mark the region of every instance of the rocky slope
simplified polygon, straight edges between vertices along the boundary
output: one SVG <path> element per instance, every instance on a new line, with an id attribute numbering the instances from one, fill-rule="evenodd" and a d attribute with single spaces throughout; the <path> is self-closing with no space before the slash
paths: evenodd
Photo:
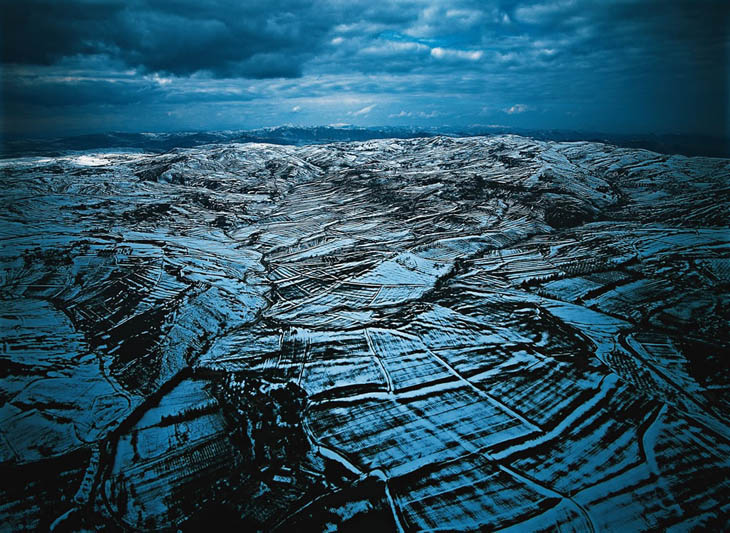
<path id="1" fill-rule="evenodd" d="M 326 530 L 381 526 L 385 530 L 634 530 L 722 528 L 730 515 L 730 232 L 730 160 L 662 155 L 592 143 L 557 143 L 504 137 L 386 140 L 310 146 L 218 145 L 153 154 L 97 154 L 1 160 L 0 279 L 2 354 L 0 425 L 0 521 L 9 529 L 194 529 L 212 518 L 264 530 Z"/>

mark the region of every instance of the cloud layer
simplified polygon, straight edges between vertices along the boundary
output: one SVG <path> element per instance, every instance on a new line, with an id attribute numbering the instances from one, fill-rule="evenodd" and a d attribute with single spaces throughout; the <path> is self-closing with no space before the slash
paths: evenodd
<path id="1" fill-rule="evenodd" d="M 7 134 L 30 134 L 117 130 L 245 128 L 294 122 L 300 124 L 334 123 L 436 125 L 506 122 L 515 126 L 649 132 L 727 133 L 730 66 L 729 6 L 725 0 L 630 0 L 476 1 L 402 0 L 387 2 L 352 0 L 234 1 L 230 0 L 149 2 L 141 0 L 2 0 L 2 98 Z"/>

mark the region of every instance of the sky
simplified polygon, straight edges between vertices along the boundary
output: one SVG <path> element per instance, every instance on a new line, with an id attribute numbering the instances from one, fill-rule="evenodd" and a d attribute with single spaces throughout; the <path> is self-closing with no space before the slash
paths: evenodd
<path id="1" fill-rule="evenodd" d="M 614 133 L 673 133 L 730 136 L 730 1 L 726 0 L 289 0 L 164 0 L 0 0 L 2 55 L 0 93 L 3 133 L 9 137 L 58 136 L 110 131 L 127 132 L 246 129 L 282 125 L 324 125 L 448 127 L 502 127 L 581 130 Z"/>

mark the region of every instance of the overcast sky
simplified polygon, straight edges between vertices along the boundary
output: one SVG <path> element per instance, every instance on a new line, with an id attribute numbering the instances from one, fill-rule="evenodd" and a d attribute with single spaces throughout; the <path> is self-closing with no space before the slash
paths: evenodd
<path id="1" fill-rule="evenodd" d="M 5 133 L 15 135 L 62 135 L 106 131 L 153 131 L 243 129 L 286 124 L 305 125 L 333 124 L 427 126 L 498 125 L 535 128 L 574 129 L 620 133 L 698 133 L 727 135 L 730 121 L 730 0 L 550 0 L 546 1 L 330 0 L 173 0 L 156 2 L 137 0 L 0 0 L 2 31 L 2 110 Z"/>

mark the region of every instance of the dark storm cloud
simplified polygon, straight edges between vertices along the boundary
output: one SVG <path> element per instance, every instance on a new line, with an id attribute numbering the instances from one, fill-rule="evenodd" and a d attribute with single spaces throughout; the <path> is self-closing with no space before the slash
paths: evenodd
<path id="1" fill-rule="evenodd" d="M 112 106 L 137 116 L 157 111 L 159 120 L 188 113 L 196 116 L 194 127 L 215 128 L 224 125 L 210 106 L 248 104 L 245 127 L 298 120 L 408 123 L 418 118 L 431 124 L 510 121 L 514 125 L 640 131 L 679 130 L 725 134 L 728 120 L 728 13 L 730 4 L 725 0 L 534 0 L 409 0 L 378 2 L 373 0 L 205 1 L 2 0 L 3 101 L 7 110 L 57 108 L 57 116 L 72 115 L 75 107 Z"/>
<path id="2" fill-rule="evenodd" d="M 179 1 L 163 2 L 101 2 L 86 0 L 63 2 L 52 0 L 3 2 L 3 60 L 7 63 L 51 65 L 67 56 L 104 54 L 146 71 L 185 75 L 205 70 L 218 77 L 241 76 L 251 77 L 296 76 L 300 74 L 303 60 L 315 53 L 331 23 L 326 17 L 317 16 L 317 2 L 304 1 L 298 2 L 220 2 Z"/>

